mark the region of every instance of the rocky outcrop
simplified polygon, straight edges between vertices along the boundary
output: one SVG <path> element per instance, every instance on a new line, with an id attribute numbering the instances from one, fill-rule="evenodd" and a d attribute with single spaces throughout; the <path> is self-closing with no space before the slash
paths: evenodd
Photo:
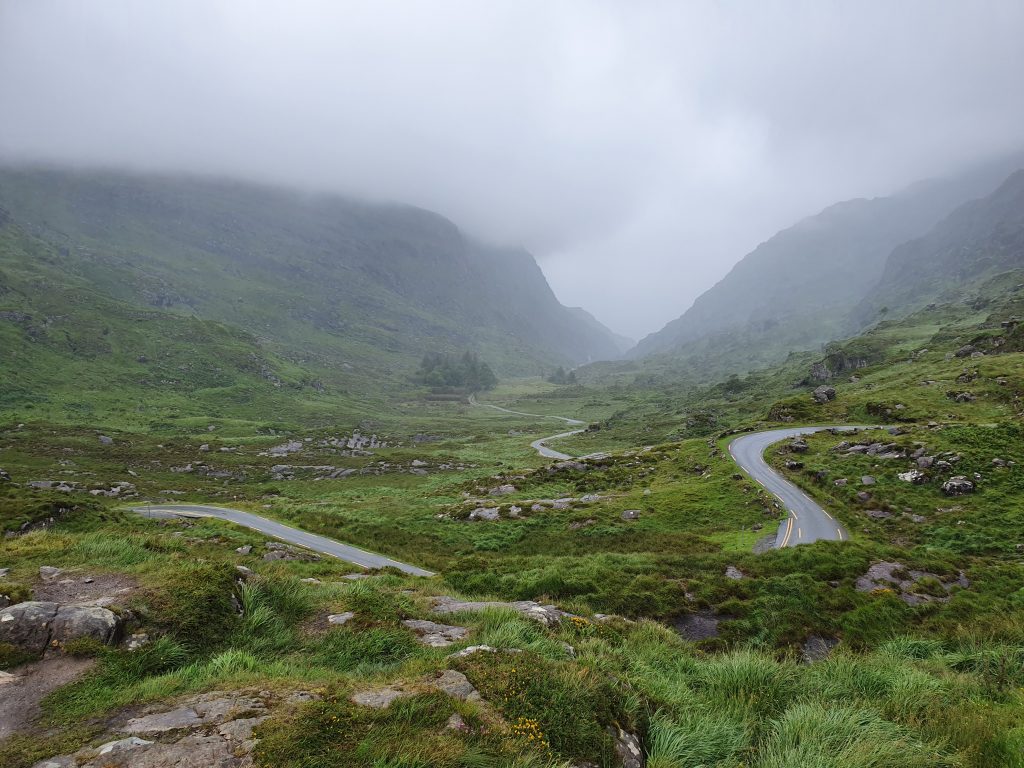
<path id="1" fill-rule="evenodd" d="M 558 625 L 563 618 L 574 616 L 551 605 L 543 605 L 534 601 L 516 601 L 512 602 L 492 601 L 462 601 L 446 596 L 438 596 L 433 599 L 432 612 L 439 614 L 451 614 L 463 612 L 477 612 L 491 608 L 508 609 L 513 610 L 525 617 L 549 627 Z"/>
<path id="2" fill-rule="evenodd" d="M 56 756 L 37 763 L 33 768 L 249 768 L 254 765 L 253 752 L 258 742 L 253 730 L 269 717 L 271 705 L 275 703 L 268 692 L 253 694 L 242 692 L 212 692 L 191 698 L 172 710 L 155 710 L 122 723 L 111 736 L 120 735 L 97 746 L 84 748 L 72 754 Z M 286 696 L 282 704 L 298 704 L 318 698 L 313 694 L 302 692 Z"/>
<path id="3" fill-rule="evenodd" d="M 962 571 L 955 579 L 944 579 L 936 574 L 924 571 L 908 569 L 902 563 L 883 561 L 872 564 L 864 575 L 858 578 L 855 584 L 855 589 L 860 592 L 894 592 L 908 605 L 917 605 L 930 602 L 945 602 L 949 600 L 948 594 L 955 587 L 966 589 L 970 586 L 970 582 Z"/>
<path id="4" fill-rule="evenodd" d="M 404 626 L 415 632 L 420 643 L 432 647 L 445 647 L 465 638 L 469 632 L 468 628 L 437 623 L 428 620 L 408 619 L 401 622 Z"/>
<path id="5" fill-rule="evenodd" d="M 121 625 L 121 619 L 107 608 L 94 605 L 60 605 L 54 602 L 38 601 L 29 601 L 12 605 L 0 611 L 0 643 L 7 643 L 30 653 L 41 654 L 50 646 L 61 647 L 73 639 L 90 638 L 105 644 L 116 643 Z"/>
<path id="6" fill-rule="evenodd" d="M 422 679 L 413 683 L 398 683 L 358 692 L 350 696 L 350 701 L 358 705 L 375 709 L 386 709 L 397 699 L 414 695 L 427 690 L 436 690 L 462 701 L 481 701 L 481 696 L 463 673 L 455 670 L 445 670 L 439 673 Z"/>

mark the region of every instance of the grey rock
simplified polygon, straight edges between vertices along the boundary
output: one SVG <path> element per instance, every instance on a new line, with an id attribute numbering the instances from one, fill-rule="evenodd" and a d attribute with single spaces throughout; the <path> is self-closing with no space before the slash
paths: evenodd
<path id="1" fill-rule="evenodd" d="M 129 651 L 135 651 L 149 644 L 150 638 L 148 634 L 143 632 L 138 633 L 134 633 L 129 637 L 125 648 Z"/>
<path id="2" fill-rule="evenodd" d="M 139 734 L 159 734 L 194 728 L 203 724 L 203 719 L 191 706 L 185 706 L 165 712 L 153 714 L 131 719 L 120 729 L 125 732 Z"/>
<path id="3" fill-rule="evenodd" d="M 28 601 L 10 606 L 0 611 L 0 643 L 6 643 L 31 653 L 43 653 L 49 642 L 51 625 L 59 607 L 58 604 L 52 602 Z"/>
<path id="4" fill-rule="evenodd" d="M 836 391 L 834 387 L 827 385 L 821 385 L 813 390 L 812 396 L 817 403 L 824 404 L 836 398 Z"/>
<path id="5" fill-rule="evenodd" d="M 203 444 L 199 446 L 199 451 L 202 452 L 208 452 L 211 450 L 209 444 Z"/>
<path id="6" fill-rule="evenodd" d="M 251 553 L 253 548 L 252 545 L 245 545 L 235 549 L 236 553 L 243 555 L 247 555 Z"/>
<path id="7" fill-rule="evenodd" d="M 972 493 L 975 488 L 974 483 L 962 474 L 951 478 L 942 484 L 942 491 L 948 496 L 957 496 Z"/>
<path id="8" fill-rule="evenodd" d="M 955 357 L 962 358 L 971 356 L 976 350 L 975 346 L 968 344 L 961 347 L 954 353 Z"/>
<path id="9" fill-rule="evenodd" d="M 840 642 L 837 638 L 828 638 L 817 635 L 810 635 L 802 645 L 801 650 L 801 661 L 806 664 L 810 664 L 825 660 L 830 656 L 833 650 Z"/>
<path id="10" fill-rule="evenodd" d="M 122 739 L 105 743 L 97 748 L 97 754 L 101 756 L 125 752 L 140 747 L 152 745 L 154 742 L 152 742 L 134 736 Z"/>
<path id="11" fill-rule="evenodd" d="M 349 698 L 352 702 L 360 706 L 368 707 L 374 709 L 386 709 L 398 698 L 406 697 L 412 695 L 412 691 L 408 691 L 396 686 L 388 686 L 355 693 Z"/>
<path id="12" fill-rule="evenodd" d="M 45 582 L 52 582 L 62 576 L 64 572 L 62 569 L 50 566 L 41 566 L 39 569 L 40 578 Z"/>
<path id="13" fill-rule="evenodd" d="M 469 632 L 468 628 L 442 624 L 426 620 L 409 619 L 401 621 L 403 625 L 412 630 L 417 634 L 419 642 L 430 647 L 445 647 L 465 638 Z"/>
<path id="14" fill-rule="evenodd" d="M 922 470 L 931 468 L 935 462 L 935 458 L 932 456 L 925 456 L 923 455 L 916 458 L 916 464 L 917 468 Z"/>
<path id="15" fill-rule="evenodd" d="M 468 517 L 469 521 L 497 521 L 500 516 L 499 508 L 487 507 L 480 507 L 471 511 Z"/>
<path id="16" fill-rule="evenodd" d="M 508 495 L 516 492 L 516 486 L 509 484 L 505 484 L 492 488 L 488 491 L 489 495 L 495 496 Z"/>
<path id="17" fill-rule="evenodd" d="M 486 645 L 474 645 L 453 653 L 448 656 L 449 659 L 459 659 L 474 655 L 481 652 L 488 653 L 493 653 L 498 652 L 496 648 Z"/>
<path id="18" fill-rule="evenodd" d="M 434 597 L 432 609 L 435 614 L 449 614 L 463 612 L 477 612 L 491 608 L 501 608 L 513 610 L 546 626 L 555 626 L 559 624 L 562 618 L 573 615 L 558 609 L 551 605 L 543 605 L 534 601 L 518 601 L 512 602 L 490 601 L 462 601 L 446 596 Z"/>
<path id="19" fill-rule="evenodd" d="M 354 618 L 354 613 L 351 611 L 347 611 L 342 613 L 329 615 L 327 618 L 328 623 L 332 625 L 340 626 L 345 624 L 349 621 Z"/>
<path id="20" fill-rule="evenodd" d="M 736 567 L 731 565 L 726 568 L 725 573 L 725 577 L 731 580 L 741 580 L 744 578 L 744 574 Z"/>
<path id="21" fill-rule="evenodd" d="M 106 445 L 111 445 L 114 443 L 113 439 L 108 436 L 104 435 L 99 435 L 98 439 L 101 444 Z"/>
<path id="22" fill-rule="evenodd" d="M 805 439 L 800 437 L 796 437 L 789 442 L 788 447 L 791 452 L 803 453 L 809 451 L 809 446 Z"/>
<path id="23" fill-rule="evenodd" d="M 884 510 L 867 510 L 865 514 L 869 517 L 873 519 L 888 519 L 892 517 L 891 513 Z"/>
<path id="24" fill-rule="evenodd" d="M 902 481 L 917 485 L 922 484 L 927 481 L 927 475 L 921 470 L 916 469 L 898 474 L 898 478 Z"/>
<path id="25" fill-rule="evenodd" d="M 866 475 L 861 478 L 861 484 L 870 486 L 876 484 L 876 478 L 870 475 Z"/>
<path id="26" fill-rule="evenodd" d="M 646 763 L 642 746 L 637 736 L 620 728 L 610 729 L 615 739 L 615 751 L 619 762 L 622 768 L 644 768 Z"/>
<path id="27" fill-rule="evenodd" d="M 116 640 L 120 624 L 120 618 L 107 608 L 92 605 L 82 606 L 66 605 L 59 608 L 51 623 L 51 643 L 65 644 L 72 639 L 89 638 L 105 644 L 111 644 Z"/>
<path id="28" fill-rule="evenodd" d="M 635 520 L 640 517 L 641 511 L 636 509 L 628 509 L 623 511 L 620 515 L 621 519 L 626 520 Z"/>
<path id="29" fill-rule="evenodd" d="M 0 578 L 6 578 L 10 572 L 10 568 L 4 567 L 6 568 L 0 568 Z"/>
<path id="30" fill-rule="evenodd" d="M 834 485 L 837 487 L 843 487 L 848 484 L 848 480 L 845 478 L 842 478 L 835 480 Z"/>
<path id="31" fill-rule="evenodd" d="M 454 698 L 464 701 L 480 701 L 480 695 L 464 674 L 455 670 L 445 670 L 436 679 L 431 682 L 432 687 Z"/>
<path id="32" fill-rule="evenodd" d="M 0 482 L 11 482 L 12 479 L 9 473 L 5 469 L 0 468 Z"/>

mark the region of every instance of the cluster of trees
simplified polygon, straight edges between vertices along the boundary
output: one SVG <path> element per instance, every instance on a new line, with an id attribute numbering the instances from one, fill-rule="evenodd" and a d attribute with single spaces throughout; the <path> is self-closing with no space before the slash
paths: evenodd
<path id="1" fill-rule="evenodd" d="M 426 353 L 415 376 L 417 382 L 435 388 L 459 388 L 474 392 L 492 389 L 497 385 L 498 379 L 487 363 L 480 360 L 476 354 L 467 351 L 460 355 L 452 355 L 437 353 Z"/>
<path id="2" fill-rule="evenodd" d="M 576 372 L 573 370 L 566 372 L 564 368 L 560 366 L 547 377 L 547 381 L 551 383 L 563 385 L 568 384 L 577 384 L 577 379 Z"/>

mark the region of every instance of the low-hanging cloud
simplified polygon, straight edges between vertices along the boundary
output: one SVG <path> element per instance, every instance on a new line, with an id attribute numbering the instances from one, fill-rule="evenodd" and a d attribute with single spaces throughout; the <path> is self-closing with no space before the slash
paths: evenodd
<path id="1" fill-rule="evenodd" d="M 582 305 L 617 330 L 639 337 L 675 317 L 757 243 L 793 221 L 841 198 L 885 194 L 920 177 L 939 175 L 990 155 L 1019 148 L 1024 136 L 1024 5 L 1019 2 L 863 2 L 657 3 L 481 1 L 278 2 L 186 0 L 172 2 L 9 0 L 0 5 L 0 154 L 9 158 L 217 173 L 413 203 L 441 212 L 475 235 L 532 249 L 564 303 Z"/>

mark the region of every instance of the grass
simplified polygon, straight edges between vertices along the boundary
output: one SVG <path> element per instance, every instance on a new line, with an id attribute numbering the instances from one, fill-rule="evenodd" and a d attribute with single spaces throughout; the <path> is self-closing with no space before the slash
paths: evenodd
<path id="1" fill-rule="evenodd" d="M 269 421 L 225 388 L 208 393 L 220 403 L 213 417 L 159 403 L 160 415 L 91 417 L 46 406 L 37 420 L 11 409 L 0 429 L 0 463 L 14 481 L 0 486 L 0 525 L 11 530 L 33 522 L 45 527 L 0 541 L 0 564 L 12 569 L 0 592 L 27 599 L 41 565 L 126 577 L 137 588 L 126 600 L 136 629 L 155 638 L 140 651 L 73 649 L 98 658 L 92 673 L 46 698 L 43 725 L 58 735 L 54 741 L 9 740 L 0 746 L 0 764 L 21 767 L 92 739 L 82 724 L 111 718 L 122 708 L 225 687 L 318 691 L 323 700 L 279 711 L 262 727 L 261 765 L 527 766 L 611 760 L 610 726 L 636 730 L 654 767 L 943 766 L 1020 768 L 1024 733 L 1024 585 L 1017 546 L 1024 491 L 1020 405 L 1024 384 L 1024 357 L 1019 352 L 946 360 L 946 352 L 979 335 L 978 311 L 954 307 L 882 327 L 868 345 L 877 357 L 824 406 L 810 401 L 804 356 L 783 367 L 696 391 L 630 382 L 621 376 L 610 386 L 557 387 L 534 380 L 504 383 L 488 399 L 526 413 L 572 415 L 600 427 L 563 442 L 575 452 L 614 451 L 588 468 L 549 472 L 527 443 L 559 429 L 556 422 L 460 405 L 393 400 L 369 422 L 349 410 L 331 418 L 303 403 Z M 898 422 L 907 432 L 884 440 L 960 456 L 955 472 L 980 477 L 974 494 L 949 499 L 936 472 L 921 486 L 898 480 L 908 463 L 833 450 L 847 436 L 816 434 L 798 470 L 785 469 L 786 453 L 771 448 L 766 458 L 843 521 L 853 540 L 752 554 L 751 545 L 784 516 L 770 496 L 738 472 L 722 448 L 732 430 L 791 423 L 786 418 L 819 423 Z M 219 521 L 151 521 L 122 510 L 125 501 L 87 493 L 128 480 L 142 497 L 232 505 L 436 570 L 430 581 L 388 573 L 353 582 L 342 578 L 352 567 L 335 560 L 264 562 L 264 537 Z M 550 601 L 585 618 L 599 611 L 632 619 L 566 621 L 549 629 L 505 609 L 445 617 L 470 631 L 464 642 L 446 650 L 423 647 L 401 621 L 429 617 L 429 595 Z M 453 665 L 467 675 L 506 725 L 500 728 L 484 705 L 452 700 L 425 689 L 378 713 L 351 704 L 352 691 L 398 681 L 413 686 Z M 931 600 L 910 606 L 895 591 L 860 592 L 854 586 L 872 563 L 883 559 L 931 574 L 917 579 L 912 591 Z M 718 637 L 687 644 L 664 625 L 694 611 L 719 618 Z M 325 441 L 359 428 L 388 440 L 373 456 L 343 455 Z M 271 467 L 281 463 L 354 469 L 344 480 L 274 478 Z M 814 635 L 841 641 L 831 658 L 811 665 L 799 663 L 801 645 Z M 502 504 L 502 520 L 470 524 L 458 510 L 475 498 Z M 448 652 L 473 643 L 520 650 L 447 661 Z M 65 479 L 84 486 L 76 494 L 30 488 L 37 479 Z M 533 512 L 532 501 L 590 495 L 599 499 Z M 290 438 L 302 442 L 302 451 L 285 459 L 261 454 Z M 976 399 L 957 403 L 945 393 L 966 383 Z M 327 627 L 326 614 L 354 611 L 347 626 Z M 867 473 L 877 478 L 866 503 L 856 496 Z M 0 664 L 14 669 L 25 658 L 0 648 Z M 465 733 L 444 728 L 455 712 L 471 727 Z M 239 563 L 257 572 L 243 583 L 236 578 Z M 740 581 L 723 578 L 730 564 L 746 574 Z M 413 460 L 426 463 L 428 475 L 410 474 Z M 509 495 L 490 496 L 490 488 L 515 485 Z M 970 586 L 946 588 L 962 571 Z M 622 520 L 624 509 L 640 510 L 638 520 Z M 210 472 L 174 471 L 203 463 Z"/>

